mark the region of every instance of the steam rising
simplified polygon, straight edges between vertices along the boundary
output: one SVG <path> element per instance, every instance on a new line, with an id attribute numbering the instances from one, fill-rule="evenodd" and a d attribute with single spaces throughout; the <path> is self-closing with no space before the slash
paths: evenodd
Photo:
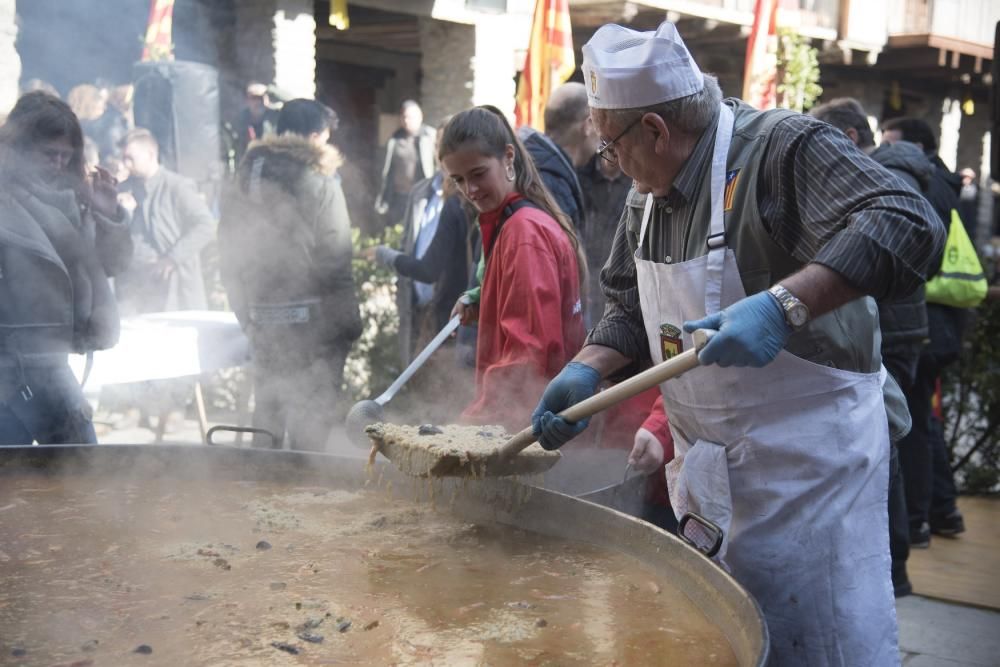
<path id="1" fill-rule="evenodd" d="M 124 1 L 66 3 L 59 0 L 18 1 L 19 32 L 17 45 L 23 68 L 22 83 L 35 78 L 52 84 L 63 97 L 78 83 L 124 84 L 132 81 L 134 63 L 140 58 L 149 4 Z M 223 144 L 230 144 L 226 134 L 233 130 L 245 103 L 243 93 L 246 84 L 257 79 L 269 83 L 274 69 L 252 57 L 267 50 L 256 43 L 261 26 L 251 24 L 233 1 L 175 0 L 173 29 L 176 59 L 206 64 L 219 70 Z M 344 162 L 337 170 L 344 188 L 353 228 L 367 231 L 373 227 L 373 208 L 380 164 L 378 128 L 373 128 L 370 106 L 360 106 L 354 92 L 374 90 L 385 84 L 362 81 L 365 68 L 320 60 L 317 71 L 318 99 L 334 108 L 341 122 L 331 141 L 343 150 Z M 347 425 L 348 436 L 360 431 L 358 424 L 378 418 L 400 423 L 453 422 L 473 397 L 471 370 L 457 365 L 454 348 L 445 346 L 386 409 L 372 410 L 373 403 L 358 403 Z M 99 429 L 99 441 L 148 440 L 152 434 L 119 416 L 135 406 L 146 405 L 153 428 L 170 407 L 181 408 L 191 400 L 192 384 L 184 380 L 172 389 L 159 384 L 149 386 L 119 385 L 103 390 L 98 418 L 126 427 L 118 432 Z M 393 368 L 384 355 L 367 366 L 357 353 L 347 362 L 344 394 L 337 405 L 326 407 L 338 415 L 325 447 L 338 453 L 361 457 L 365 452 L 348 447 L 341 425 L 349 407 L 382 391 L 402 368 Z M 224 422 L 248 421 L 237 411 L 248 390 L 244 374 L 228 370 L 211 378 L 204 386 L 209 417 Z M 578 472 L 570 472 L 571 460 L 587 458 L 575 443 L 566 449 L 567 461 L 559 466 L 570 478 L 565 487 L 588 491 L 618 477 L 619 464 L 607 465 L 605 454 L 597 455 L 598 464 L 580 464 Z M 211 308 L 225 308 L 228 299 L 219 282 L 218 251 L 211 247 L 205 254 L 205 276 Z M 391 281 L 384 281 L 375 288 L 378 323 L 367 322 L 372 336 L 384 335 L 394 306 Z M 220 192 L 230 186 L 228 175 L 218 183 L 201 185 L 208 204 L 216 214 L 226 203 Z M 525 396 L 525 386 L 513 386 L 504 404 L 532 403 L 536 396 Z M 190 407 L 184 433 L 165 432 L 166 439 L 197 439 L 190 422 L 195 411 Z M 328 376 L 317 365 L 298 376 L 323 383 Z M 527 426 L 529 414 L 511 416 L 517 427 Z M 360 284 L 374 277 L 374 271 L 365 268 L 358 276 Z M 395 344 L 391 337 L 375 338 L 374 345 Z M 360 382 L 359 374 L 373 371 L 370 382 Z M 404 82 L 399 92 L 409 94 L 416 88 Z M 255 252 L 265 254 L 272 249 L 264 242 Z M 169 360 L 170 348 L 163 347 L 162 357 Z M 371 285 L 357 285 L 363 296 Z M 594 469 L 608 472 L 595 479 Z M 197 99 L 185 102 L 197 108 Z M 395 102 L 380 104 L 392 108 Z M 365 419 L 353 419 L 364 412 Z"/>

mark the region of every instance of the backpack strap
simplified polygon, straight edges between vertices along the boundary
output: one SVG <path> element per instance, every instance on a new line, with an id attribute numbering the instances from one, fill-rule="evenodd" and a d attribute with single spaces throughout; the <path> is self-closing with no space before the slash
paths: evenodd
<path id="1" fill-rule="evenodd" d="M 518 211 L 525 208 L 532 208 L 542 210 L 537 204 L 525 198 L 522 198 L 507 205 L 503 210 L 499 219 L 496 230 L 493 236 L 493 242 L 489 251 L 485 253 L 487 259 L 496 245 L 506 221 Z"/>

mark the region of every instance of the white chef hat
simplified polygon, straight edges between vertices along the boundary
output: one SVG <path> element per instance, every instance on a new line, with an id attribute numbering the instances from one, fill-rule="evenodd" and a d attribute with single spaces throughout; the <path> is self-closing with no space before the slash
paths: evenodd
<path id="1" fill-rule="evenodd" d="M 641 108 L 688 96 L 701 91 L 704 85 L 703 76 L 673 24 L 665 20 L 656 31 L 641 32 L 613 24 L 603 25 L 583 47 L 583 70 L 590 106 L 594 108 L 611 109 Z"/>

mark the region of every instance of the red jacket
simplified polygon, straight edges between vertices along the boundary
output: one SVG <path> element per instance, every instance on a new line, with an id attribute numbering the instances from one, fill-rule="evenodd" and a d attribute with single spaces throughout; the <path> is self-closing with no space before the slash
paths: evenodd
<path id="1" fill-rule="evenodd" d="M 469 422 L 502 424 L 512 432 L 529 426 L 530 417 L 546 385 L 580 349 L 585 339 L 576 253 L 567 234 L 551 216 L 536 207 L 522 207 L 505 220 L 500 231 L 496 232 L 504 207 L 522 197 L 514 193 L 494 212 L 481 214 L 479 220 L 488 253 L 479 306 L 476 376 L 476 397 L 463 413 L 462 419 Z"/>

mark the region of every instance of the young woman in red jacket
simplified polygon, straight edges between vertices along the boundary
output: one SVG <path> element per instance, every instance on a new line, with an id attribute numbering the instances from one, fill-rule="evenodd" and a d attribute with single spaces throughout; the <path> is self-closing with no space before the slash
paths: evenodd
<path id="1" fill-rule="evenodd" d="M 478 321 L 475 398 L 462 414 L 464 422 L 499 424 L 517 431 L 529 423 L 531 413 L 546 384 L 579 350 L 585 338 L 580 287 L 586 284 L 586 267 L 578 239 L 568 218 L 562 213 L 543 184 L 533 162 L 500 110 L 484 105 L 456 114 L 445 126 L 438 153 L 445 172 L 477 210 L 485 261 L 480 267 L 480 290 L 464 294 L 455 307 L 465 324 Z"/>

